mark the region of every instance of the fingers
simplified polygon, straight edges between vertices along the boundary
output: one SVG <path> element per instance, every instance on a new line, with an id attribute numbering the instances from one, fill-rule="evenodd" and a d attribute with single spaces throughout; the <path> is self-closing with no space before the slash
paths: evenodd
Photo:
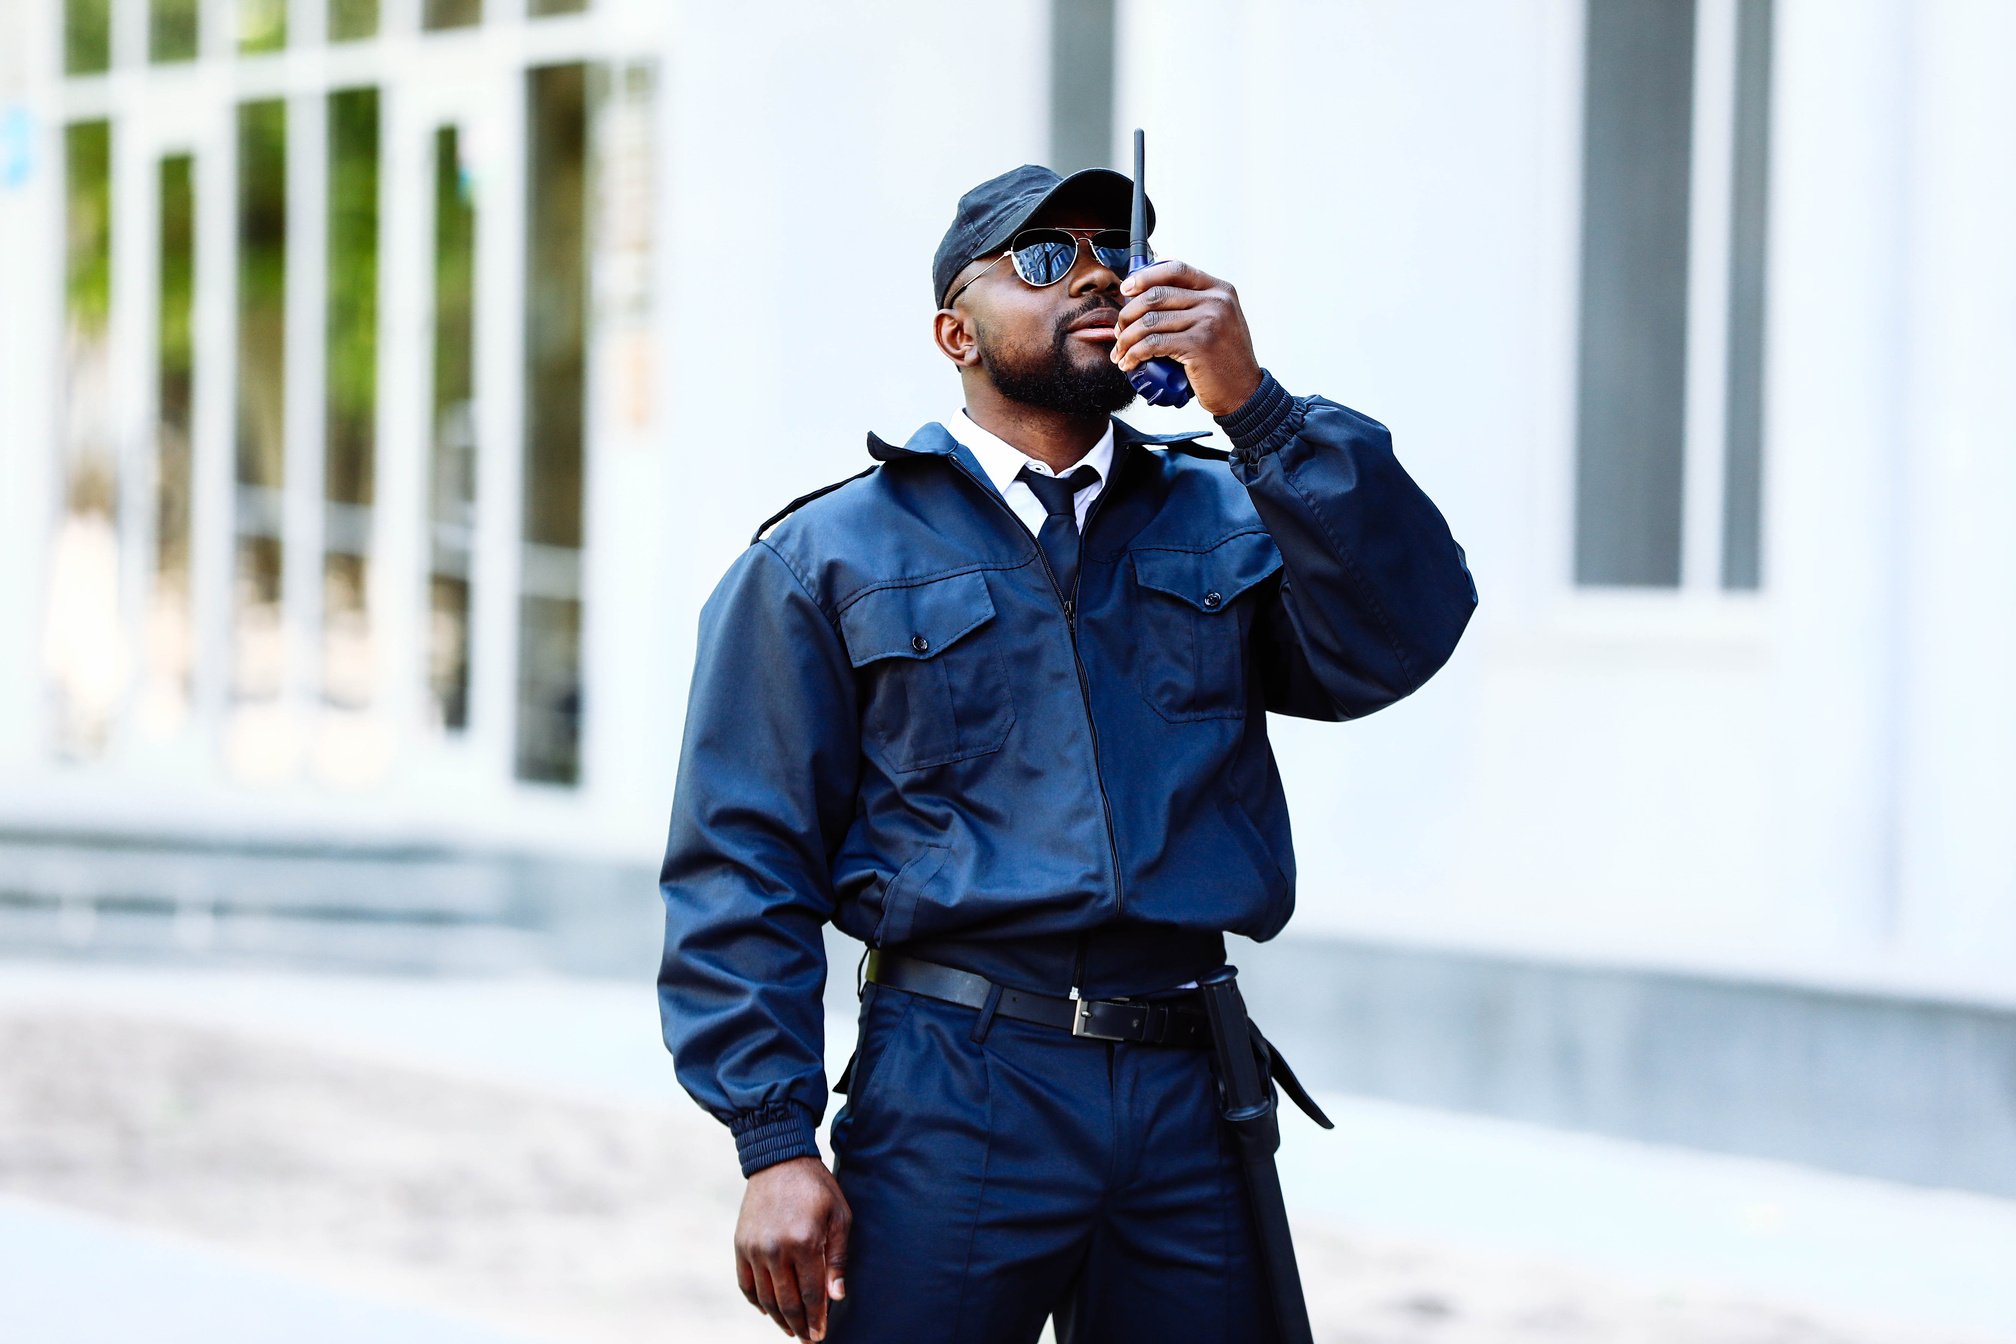
<path id="1" fill-rule="evenodd" d="M 793 1333 L 787 1320 L 783 1305 L 789 1298 L 789 1294 L 772 1274 L 768 1264 L 757 1264 L 755 1273 L 757 1305 L 787 1336 Z"/>
<path id="2" fill-rule="evenodd" d="M 779 1305 L 795 1333 L 806 1341 L 827 1339 L 827 1302 L 839 1302 L 846 1293 L 847 1241 L 854 1220 L 845 1198 L 835 1189 L 825 1225 L 816 1241 L 801 1241 L 782 1250 L 782 1269 L 776 1279 Z M 796 1313 L 789 1309 L 792 1304 L 783 1294 L 786 1274 L 796 1285 Z"/>
<path id="3" fill-rule="evenodd" d="M 798 1279 L 798 1314 L 792 1318 L 792 1326 L 796 1326 L 806 1340 L 822 1340 L 827 1337 L 827 1267 L 824 1256 L 814 1247 L 801 1253 L 792 1265 Z"/>
<path id="4" fill-rule="evenodd" d="M 1123 278 L 1120 288 L 1123 295 L 1133 295 L 1148 285 L 1177 287 L 1191 289 L 1207 289 L 1218 285 L 1216 278 L 1180 260 L 1170 259 L 1155 262 Z"/>
<path id="5" fill-rule="evenodd" d="M 1209 309 L 1200 306 L 1173 310 L 1158 309 L 1147 312 L 1137 321 L 1118 329 L 1112 353 L 1113 360 L 1124 368 L 1131 368 L 1142 358 L 1152 358 L 1156 353 L 1172 354 L 1170 339 L 1177 334 L 1210 327 L 1215 317 Z"/>
<path id="6" fill-rule="evenodd" d="M 811 1338 L 803 1289 L 802 1258 L 781 1247 L 780 1254 L 769 1267 L 778 1315 L 787 1333 L 801 1339 Z M 819 1276 L 814 1273 L 812 1283 L 819 1283 Z"/>
<path id="7" fill-rule="evenodd" d="M 1210 295 L 1208 291 L 1154 285 L 1138 293 L 1123 305 L 1116 317 L 1116 325 L 1122 328 L 1141 321 L 1157 312 L 1180 311 L 1209 301 Z"/>

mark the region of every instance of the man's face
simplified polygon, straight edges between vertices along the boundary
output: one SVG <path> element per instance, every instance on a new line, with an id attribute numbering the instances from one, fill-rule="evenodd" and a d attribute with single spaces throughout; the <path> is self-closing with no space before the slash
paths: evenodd
<path id="1" fill-rule="evenodd" d="M 952 310 L 966 315 L 982 367 L 993 385 L 1006 399 L 1057 412 L 1112 414 L 1132 404 L 1138 394 L 1112 359 L 1111 330 L 1100 336 L 1075 334 L 1072 328 L 1095 315 L 1110 317 L 1122 306 L 1118 290 L 1121 276 L 1098 261 L 1088 242 L 1081 242 L 1072 271 L 1062 280 L 1041 288 L 1029 286 L 1014 272 L 1012 260 L 1003 258 L 955 299 Z M 1023 227 L 1126 228 L 1085 208 L 1040 212 Z M 954 289 L 1002 255 L 997 252 L 978 258 L 955 277 Z"/>

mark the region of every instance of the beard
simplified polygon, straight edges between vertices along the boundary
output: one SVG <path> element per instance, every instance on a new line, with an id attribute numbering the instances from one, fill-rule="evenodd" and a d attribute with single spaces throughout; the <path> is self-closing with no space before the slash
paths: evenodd
<path id="1" fill-rule="evenodd" d="M 1075 414 L 1112 414 L 1132 404 L 1139 395 L 1119 366 L 1108 359 L 1079 357 L 1071 348 L 1076 338 L 1060 326 L 1045 357 L 1021 358 L 995 344 L 984 329 L 976 324 L 977 349 L 984 369 L 996 390 L 1008 400 L 1047 410 Z"/>

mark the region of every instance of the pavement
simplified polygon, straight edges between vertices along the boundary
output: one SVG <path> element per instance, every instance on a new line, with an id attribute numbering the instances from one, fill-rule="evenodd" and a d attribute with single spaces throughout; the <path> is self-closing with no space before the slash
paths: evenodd
<path id="1" fill-rule="evenodd" d="M 20 1287 L 0 1297 L 0 1339 L 75 1344 L 103 1339 L 464 1341 L 766 1338 L 776 1333 L 734 1291 L 727 1243 L 740 1183 L 727 1135 L 679 1090 L 659 1037 L 651 985 L 552 977 L 426 978 L 0 961 L 0 1261 Z M 1286 1111 L 1281 1162 L 1319 1339 L 1383 1344 L 1627 1340 L 1656 1344 L 2016 1344 L 2016 1202 L 1323 1093 L 1333 1132 Z M 843 967 L 829 990 L 829 1056 L 836 1071 L 852 1044 L 852 983 Z"/>
<path id="2" fill-rule="evenodd" d="M 409 1304 L 347 1291 L 263 1264 L 251 1256 L 175 1235 L 146 1231 L 45 1203 L 0 1194 L 0 1257 L 6 1265 L 7 1292 L 0 1300 L 0 1338 L 25 1344 L 222 1344 L 226 1341 L 286 1340 L 294 1344 L 526 1344 L 529 1336 L 507 1333 Z"/>

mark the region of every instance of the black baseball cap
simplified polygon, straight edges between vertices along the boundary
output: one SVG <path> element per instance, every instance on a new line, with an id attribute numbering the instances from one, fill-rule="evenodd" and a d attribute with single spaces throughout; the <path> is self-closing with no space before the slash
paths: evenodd
<path id="1" fill-rule="evenodd" d="M 1051 203 L 1085 205 L 1107 213 L 1118 227 L 1128 227 L 1133 187 L 1131 178 L 1111 169 L 1089 168 L 1064 177 L 1041 165 L 1024 164 L 978 185 L 961 196 L 952 223 L 938 246 L 933 262 L 934 299 L 938 308 L 943 308 L 954 278 L 969 262 L 1006 244 L 1040 210 Z M 1151 201 L 1146 206 L 1146 229 L 1152 234 L 1155 217 Z"/>

